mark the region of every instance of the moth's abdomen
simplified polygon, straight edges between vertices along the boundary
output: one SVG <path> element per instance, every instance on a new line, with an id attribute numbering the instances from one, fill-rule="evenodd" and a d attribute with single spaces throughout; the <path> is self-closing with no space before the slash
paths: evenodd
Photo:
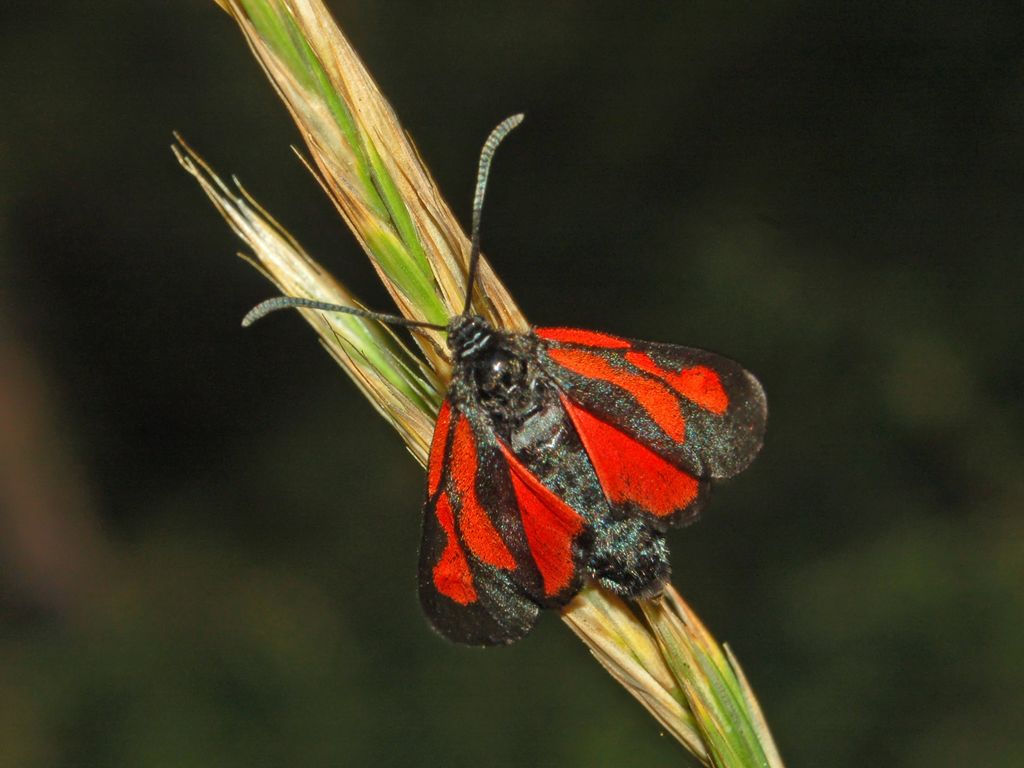
<path id="1" fill-rule="evenodd" d="M 668 578 L 670 569 L 664 533 L 639 516 L 624 516 L 621 509 L 610 504 L 590 458 L 562 402 L 550 402 L 511 434 L 516 455 L 536 478 L 582 516 L 587 523 L 587 530 L 579 542 L 585 551 L 583 563 L 587 573 L 604 587 L 618 594 L 633 598 L 651 596 L 660 592 Z"/>

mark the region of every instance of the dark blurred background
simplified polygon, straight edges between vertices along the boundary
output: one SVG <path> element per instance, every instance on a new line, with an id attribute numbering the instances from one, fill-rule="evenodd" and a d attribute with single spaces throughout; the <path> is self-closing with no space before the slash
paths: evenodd
<path id="1" fill-rule="evenodd" d="M 771 411 L 767 448 L 749 472 L 719 490 L 702 523 L 672 536 L 676 586 L 743 661 L 789 766 L 1022 766 L 1024 677 L 1024 349 L 1024 10 L 1019 3 L 658 3 L 632 7 L 576 2 L 390 4 L 356 0 L 331 4 L 463 219 L 467 219 L 478 146 L 500 118 L 522 109 L 529 119 L 500 152 L 488 200 L 484 246 L 530 319 L 711 348 L 739 359 L 765 382 Z M 295 317 L 242 331 L 238 319 L 273 290 L 233 253 L 240 247 L 167 148 L 176 128 L 223 174 L 232 173 L 322 261 L 372 306 L 388 306 L 360 249 L 287 146 L 299 137 L 230 20 L 211 3 L 18 2 L 0 8 L 0 762 L 5 766 L 654 766 L 690 764 L 681 749 L 608 677 L 553 615 L 516 647 L 483 651 L 446 645 L 426 627 L 414 593 L 422 472 Z"/>

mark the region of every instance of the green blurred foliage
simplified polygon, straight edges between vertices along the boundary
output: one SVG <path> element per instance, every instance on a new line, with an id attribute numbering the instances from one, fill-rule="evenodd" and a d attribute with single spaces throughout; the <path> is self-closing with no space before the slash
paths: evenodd
<path id="1" fill-rule="evenodd" d="M 484 247 L 531 319 L 720 349 L 762 377 L 772 407 L 768 446 L 751 471 L 719 490 L 703 522 L 672 537 L 677 587 L 742 660 L 789 765 L 1014 766 L 1024 764 L 1020 715 L 1024 682 L 1024 411 L 1020 398 L 1024 376 L 1024 9 L 1018 4 L 649 3 L 636 8 L 578 2 L 386 4 L 357 0 L 332 5 L 457 208 L 467 214 L 477 150 L 489 128 L 518 109 L 529 119 L 502 151 L 489 195 Z M 480 651 L 446 645 L 426 628 L 413 593 L 422 473 L 296 319 L 279 319 L 243 333 L 238 319 L 271 289 L 232 253 L 238 246 L 166 148 L 176 128 L 223 173 L 234 173 L 312 252 L 373 305 L 387 305 L 356 245 L 287 147 L 299 139 L 228 18 L 209 3 L 6 3 L 0 11 L 0 337 L 7 362 L 17 357 L 39 376 L 3 377 L 8 438 L 36 401 L 42 461 L 33 473 L 7 471 L 0 525 L 0 766 L 507 765 L 679 765 L 687 758 L 599 668 L 553 616 L 515 648 Z M 25 557 L 24 526 L 40 525 L 44 548 Z"/>

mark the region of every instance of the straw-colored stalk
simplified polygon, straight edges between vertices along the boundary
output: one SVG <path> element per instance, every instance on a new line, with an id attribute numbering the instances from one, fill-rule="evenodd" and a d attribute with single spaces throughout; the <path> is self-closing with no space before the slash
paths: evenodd
<path id="1" fill-rule="evenodd" d="M 359 240 L 403 316 L 441 324 L 462 309 L 470 244 L 384 97 L 320 0 L 215 0 L 237 22 L 249 46 L 295 120 L 312 160 L 309 166 Z M 562 618 L 584 642 L 604 668 L 650 711 L 662 726 L 706 766 L 782 766 L 756 700 L 734 658 L 714 640 L 670 585 L 661 597 L 638 603 L 636 612 L 620 598 L 589 585 L 562 612 Z M 442 331 L 416 332 L 417 354 L 379 323 L 348 315 L 302 310 L 327 349 L 387 421 L 399 431 L 413 456 L 425 466 L 435 416 L 450 372 Z M 252 253 L 247 257 L 285 294 L 360 307 L 352 295 L 308 256 L 294 240 L 236 184 L 229 188 L 179 137 L 174 152 Z M 482 260 L 473 309 L 499 328 L 525 332 L 529 325 L 489 266 Z"/>

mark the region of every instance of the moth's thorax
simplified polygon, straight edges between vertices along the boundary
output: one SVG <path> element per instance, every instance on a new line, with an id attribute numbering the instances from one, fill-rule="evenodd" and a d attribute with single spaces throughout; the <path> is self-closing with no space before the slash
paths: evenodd
<path id="1" fill-rule="evenodd" d="M 462 384 L 465 396 L 472 397 L 490 418 L 497 433 L 507 440 L 555 397 L 541 371 L 537 361 L 536 338 L 531 334 L 510 333 L 496 330 L 481 318 L 473 316 L 455 318 L 449 326 L 448 343 L 452 351 L 456 368 L 455 376 Z"/>

